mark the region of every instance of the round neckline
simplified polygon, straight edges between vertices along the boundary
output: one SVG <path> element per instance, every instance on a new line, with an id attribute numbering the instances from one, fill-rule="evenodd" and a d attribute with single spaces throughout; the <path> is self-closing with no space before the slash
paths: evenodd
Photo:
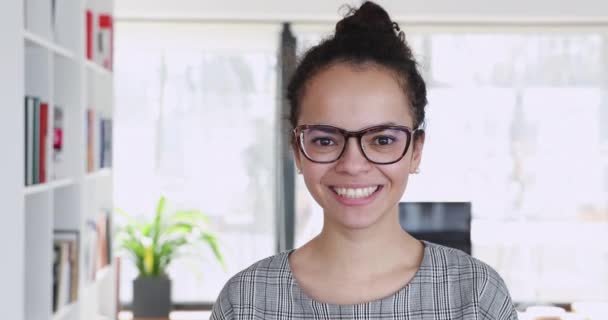
<path id="1" fill-rule="evenodd" d="M 298 291 L 298 296 L 305 300 L 313 303 L 317 305 L 340 308 L 345 308 L 363 306 L 378 303 L 382 303 L 393 298 L 396 295 L 400 294 L 409 288 L 413 284 L 417 283 L 421 275 L 421 269 L 428 265 L 430 257 L 429 251 L 432 244 L 424 240 L 419 240 L 423 245 L 423 257 L 420 265 L 409 282 L 396 291 L 384 297 L 369 301 L 352 304 L 337 304 L 318 301 L 308 295 L 299 285 L 289 262 L 289 257 L 296 249 L 289 250 L 284 253 L 283 262 L 286 266 L 288 279 L 290 282 L 290 287 L 293 292 L 294 289 Z"/>

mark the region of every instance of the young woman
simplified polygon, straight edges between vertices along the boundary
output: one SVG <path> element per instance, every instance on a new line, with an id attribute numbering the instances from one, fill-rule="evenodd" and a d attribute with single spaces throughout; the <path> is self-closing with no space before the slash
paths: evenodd
<path id="1" fill-rule="evenodd" d="M 324 211 L 324 224 L 321 233 L 302 247 L 267 258 L 240 272 L 228 281 L 214 305 L 211 319 L 518 319 L 505 283 L 491 267 L 460 251 L 415 239 L 401 228 L 398 219 L 398 204 L 405 190 L 409 175 L 417 172 L 421 159 L 425 136 L 421 127 L 425 117 L 426 88 L 403 34 L 382 8 L 368 1 L 336 24 L 335 34 L 306 53 L 291 80 L 287 92 L 291 105 L 290 119 L 293 126 L 293 150 L 298 170 L 303 176 L 309 191 Z"/>

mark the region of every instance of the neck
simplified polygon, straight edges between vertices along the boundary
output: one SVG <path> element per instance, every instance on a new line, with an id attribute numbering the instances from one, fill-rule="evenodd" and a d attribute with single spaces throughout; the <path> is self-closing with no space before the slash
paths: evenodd
<path id="1" fill-rule="evenodd" d="M 366 228 L 358 229 L 348 229 L 334 225 L 329 221 L 325 221 L 322 231 L 313 241 L 314 250 L 325 264 L 324 269 L 328 272 L 349 277 L 363 277 L 385 272 L 406 266 L 417 267 L 421 259 L 422 244 L 403 230 L 399 223 L 397 209 L 393 212 L 385 214 L 385 218 Z"/>

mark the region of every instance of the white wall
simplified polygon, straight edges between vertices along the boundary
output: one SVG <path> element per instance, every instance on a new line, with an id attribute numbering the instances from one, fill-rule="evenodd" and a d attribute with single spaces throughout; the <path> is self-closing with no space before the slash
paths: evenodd
<path id="1" fill-rule="evenodd" d="M 437 0 L 376 0 L 386 8 L 395 20 L 421 22 L 445 21 L 450 22 L 464 21 L 468 22 L 525 21 L 572 22 L 583 23 L 608 21 L 608 1 L 603 0 Z M 118 18 L 189 19 L 249 20 L 302 21 L 334 21 L 339 17 L 337 9 L 344 3 L 356 4 L 361 2 L 354 0 L 302 0 L 298 1 L 286 0 L 174 0 L 120 0 L 115 3 L 115 13 Z"/>
<path id="2" fill-rule="evenodd" d="M 24 318 L 24 237 L 25 229 L 24 225 L 23 164 L 23 143 L 18 140 L 23 138 L 23 105 L 24 71 L 18 68 L 23 68 L 23 39 L 22 34 L 23 26 L 21 1 L 0 1 L 0 57 L 0 148 L 1 152 L 0 161 L 0 218 L 1 224 L 0 237 L 1 253 L 0 274 L 0 313 L 3 319 L 11 319 L 20 320 Z"/>

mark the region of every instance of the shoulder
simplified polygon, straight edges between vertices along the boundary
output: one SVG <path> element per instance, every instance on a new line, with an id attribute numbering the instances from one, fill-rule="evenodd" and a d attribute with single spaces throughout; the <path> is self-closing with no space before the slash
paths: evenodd
<path id="1" fill-rule="evenodd" d="M 259 281 L 271 276 L 278 276 L 285 275 L 289 270 L 289 268 L 287 256 L 289 252 L 281 252 L 281 253 L 268 257 L 258 261 L 241 271 L 231 278 L 229 282 L 236 283 Z"/>
<path id="2" fill-rule="evenodd" d="M 428 242 L 425 242 L 428 252 L 428 257 L 424 258 L 429 260 L 426 264 L 430 269 L 439 270 L 447 273 L 451 277 L 458 276 L 461 280 L 468 279 L 483 287 L 488 284 L 495 285 L 502 283 L 502 279 L 496 270 L 484 262 L 460 250 Z"/>
<path id="3" fill-rule="evenodd" d="M 516 312 L 506 285 L 503 279 L 496 270 L 484 262 L 462 251 L 436 244 L 425 242 L 428 252 L 428 261 L 426 264 L 426 268 L 438 276 L 432 277 L 441 281 L 447 281 L 451 283 L 456 283 L 468 292 L 472 293 L 472 298 L 478 306 L 483 319 L 517 319 Z"/>
<path id="4" fill-rule="evenodd" d="M 210 319 L 215 320 L 233 319 L 237 317 L 242 313 L 255 307 L 259 302 L 259 297 L 265 297 L 267 293 L 279 292 L 288 281 L 290 274 L 287 256 L 289 252 L 283 252 L 276 255 L 260 260 L 231 277 L 226 283 L 214 303 Z"/>
<path id="5" fill-rule="evenodd" d="M 234 275 L 229 279 L 220 293 L 220 297 L 225 297 L 233 304 L 239 304 L 248 299 L 248 295 L 261 288 L 265 290 L 270 288 L 274 288 L 279 285 L 286 282 L 289 278 L 289 268 L 287 256 L 289 252 L 286 251 L 266 258 L 258 261 Z"/>

